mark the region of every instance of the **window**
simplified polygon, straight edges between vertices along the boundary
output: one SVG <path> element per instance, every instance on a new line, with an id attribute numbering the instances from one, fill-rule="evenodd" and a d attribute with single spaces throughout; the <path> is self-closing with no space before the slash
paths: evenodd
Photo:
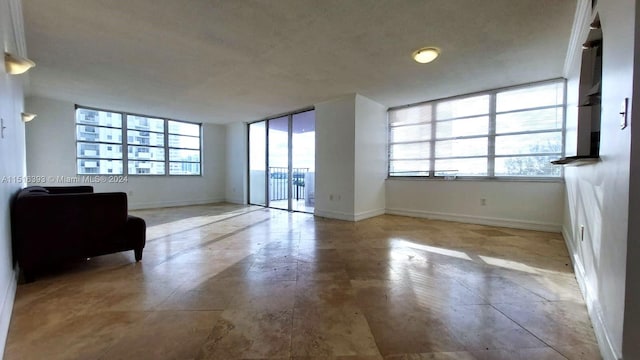
<path id="1" fill-rule="evenodd" d="M 172 175 L 196 175 L 200 174 L 200 125 L 184 123 L 175 121 L 168 121 L 168 126 L 169 172 Z"/>
<path id="2" fill-rule="evenodd" d="M 502 90 L 489 91 L 479 94 L 429 102 L 389 110 L 389 176 L 447 177 L 451 176 L 472 177 L 500 177 L 555 178 L 562 176 L 560 168 L 552 166 L 551 161 L 561 156 L 563 151 L 564 113 L 564 80 L 560 80 Z"/>
<path id="3" fill-rule="evenodd" d="M 128 162 L 128 174 L 137 175 L 165 175 L 165 119 L 151 118 L 134 115 L 127 115 Z"/>
<path id="4" fill-rule="evenodd" d="M 77 168 L 78 174 L 123 174 L 122 131 L 122 115 L 118 113 L 80 108 L 76 112 L 76 132 Z"/>
<path id="5" fill-rule="evenodd" d="M 167 175 L 167 168 L 169 175 L 201 175 L 201 125 L 173 120 L 77 107 L 76 112 L 77 162 L 77 174 L 124 174 L 125 168 L 128 175 Z"/>

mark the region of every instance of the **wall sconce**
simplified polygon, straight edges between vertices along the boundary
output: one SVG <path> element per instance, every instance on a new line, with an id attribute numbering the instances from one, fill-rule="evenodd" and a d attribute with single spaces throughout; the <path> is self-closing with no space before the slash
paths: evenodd
<path id="1" fill-rule="evenodd" d="M 7 53 L 5 53 L 5 68 L 7 73 L 14 75 L 21 74 L 27 71 L 31 68 L 35 66 L 34 62 L 28 59 L 17 56 Z"/>
<path id="2" fill-rule="evenodd" d="M 24 122 L 28 122 L 34 119 L 37 115 L 37 114 L 22 112 L 21 114 L 23 123 Z"/>

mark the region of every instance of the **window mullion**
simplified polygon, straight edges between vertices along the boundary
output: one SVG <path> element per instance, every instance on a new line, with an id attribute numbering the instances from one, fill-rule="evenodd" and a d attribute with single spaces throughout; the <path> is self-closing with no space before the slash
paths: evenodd
<path id="1" fill-rule="evenodd" d="M 168 120 L 164 118 L 164 141 L 165 163 L 164 175 L 170 175 L 170 163 L 169 154 L 170 156 L 169 149 L 169 142 L 168 137 L 169 139 Z"/>
<path id="2" fill-rule="evenodd" d="M 123 175 L 129 175 L 128 170 L 128 160 L 129 162 L 128 155 L 128 117 L 126 113 L 121 113 L 122 119 L 122 142 L 121 140 L 122 147 Z"/>
<path id="3" fill-rule="evenodd" d="M 487 163 L 487 176 L 491 177 L 495 177 L 495 152 L 496 130 L 496 93 L 494 92 L 490 93 L 489 109 L 489 121 Z"/>
<path id="4" fill-rule="evenodd" d="M 391 131 L 390 114 L 391 113 L 387 112 L 386 117 L 387 117 L 386 128 L 387 141 L 386 142 L 386 156 L 387 162 L 386 160 L 387 170 L 387 177 L 391 177 L 391 162 L 392 158 L 391 147 L 392 146 Z"/>
<path id="5" fill-rule="evenodd" d="M 431 124 L 430 145 L 430 152 L 429 177 L 435 177 L 435 169 L 436 147 L 436 135 L 437 127 L 436 120 L 437 122 L 436 115 L 437 113 L 436 108 L 439 104 L 435 103 L 431 106 L 431 121 L 430 126 Z"/>

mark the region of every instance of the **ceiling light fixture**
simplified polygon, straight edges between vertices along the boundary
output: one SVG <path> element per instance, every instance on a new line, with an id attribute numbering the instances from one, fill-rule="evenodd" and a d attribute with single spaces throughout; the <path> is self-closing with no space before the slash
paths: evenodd
<path id="1" fill-rule="evenodd" d="M 9 53 L 5 53 L 5 68 L 7 73 L 14 75 L 21 74 L 27 71 L 31 68 L 35 66 L 34 62 L 28 59 L 13 55 Z"/>
<path id="2" fill-rule="evenodd" d="M 28 122 L 34 119 L 37 115 L 37 114 L 22 112 L 21 114 L 23 123 L 24 122 Z"/>
<path id="3" fill-rule="evenodd" d="M 419 63 L 429 63 L 435 60 L 439 56 L 440 52 L 439 48 L 431 47 L 424 47 L 413 52 L 412 56 L 415 61 Z"/>

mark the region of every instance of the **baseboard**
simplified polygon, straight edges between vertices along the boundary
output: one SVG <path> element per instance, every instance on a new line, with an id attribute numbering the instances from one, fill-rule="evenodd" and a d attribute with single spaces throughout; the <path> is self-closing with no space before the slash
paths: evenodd
<path id="1" fill-rule="evenodd" d="M 385 214 L 385 209 L 380 209 L 370 210 L 362 212 L 356 213 L 348 213 L 333 211 L 328 211 L 315 209 L 314 214 L 316 216 L 340 220 L 350 221 L 355 222 L 359 221 L 373 217 Z"/>
<path id="2" fill-rule="evenodd" d="M 353 214 L 341 212 L 333 211 L 320 210 L 316 208 L 314 211 L 314 215 L 316 216 L 333 219 L 349 221 L 356 221 L 355 219 L 355 215 Z"/>
<path id="3" fill-rule="evenodd" d="M 0 309 L 0 355 L 4 353 L 13 307 L 17 286 L 17 274 L 14 270 L 13 276 L 10 276 L 9 283 L 5 292 L 4 293 L 5 295 L 3 300 L 2 298 L 2 306 Z"/>
<path id="4" fill-rule="evenodd" d="M 379 209 L 369 210 L 367 211 L 361 212 L 354 214 L 354 221 L 359 221 L 373 217 L 384 215 L 387 211 L 383 208 Z"/>
<path id="5" fill-rule="evenodd" d="M 618 360 L 622 359 L 621 353 L 616 350 L 609 335 L 610 334 L 603 319 L 603 314 L 595 293 L 589 283 L 584 267 L 576 249 L 566 228 L 563 225 L 562 233 L 567 247 L 570 253 L 570 258 L 572 262 L 575 275 L 585 301 L 594 330 L 600 351 L 604 360 Z"/>
<path id="6" fill-rule="evenodd" d="M 194 205 L 199 205 L 225 202 L 226 200 L 222 198 L 217 198 L 215 199 L 194 200 L 172 201 L 168 201 L 150 202 L 142 203 L 134 202 L 130 201 L 128 206 L 129 210 L 136 210 L 157 208 L 168 207 L 172 207 Z"/>
<path id="7" fill-rule="evenodd" d="M 244 200 L 241 198 L 235 199 L 231 198 L 227 198 L 223 201 L 225 202 L 233 204 L 244 205 L 246 204 Z"/>
<path id="8" fill-rule="evenodd" d="M 563 225 L 557 224 L 512 219 L 485 217 L 457 214 L 433 212 L 420 210 L 404 209 L 399 209 L 387 208 L 385 214 L 408 216 L 467 223 L 504 227 L 538 231 L 555 232 L 561 232 Z"/>

